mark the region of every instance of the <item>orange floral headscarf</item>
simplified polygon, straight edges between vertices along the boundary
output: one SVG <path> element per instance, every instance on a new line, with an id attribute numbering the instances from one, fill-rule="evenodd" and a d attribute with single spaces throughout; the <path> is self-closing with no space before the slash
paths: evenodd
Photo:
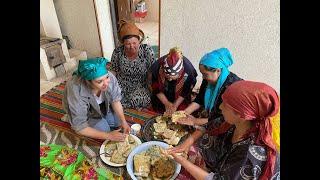
<path id="1" fill-rule="evenodd" d="M 121 20 L 119 24 L 119 30 L 118 34 L 119 36 L 119 40 L 122 44 L 123 42 L 123 38 L 128 35 L 132 35 L 139 36 L 140 40 L 140 42 L 142 42 L 144 38 L 144 36 L 145 36 L 143 31 L 137 27 L 134 23 L 128 22 L 124 20 Z"/>

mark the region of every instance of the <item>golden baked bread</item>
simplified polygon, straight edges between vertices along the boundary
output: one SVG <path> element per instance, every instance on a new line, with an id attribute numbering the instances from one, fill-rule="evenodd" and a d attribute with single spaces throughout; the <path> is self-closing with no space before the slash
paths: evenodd
<path id="1" fill-rule="evenodd" d="M 134 157 L 134 173 L 136 176 L 147 177 L 150 172 L 150 156 L 145 155 L 141 154 L 136 154 Z"/>
<path id="2" fill-rule="evenodd" d="M 136 142 L 134 138 L 130 135 L 128 135 L 128 140 L 130 144 L 134 144 Z"/>
<path id="3" fill-rule="evenodd" d="M 120 164 L 126 163 L 126 160 L 131 151 L 138 145 L 134 138 L 129 135 L 128 134 L 123 142 L 108 142 L 105 147 L 105 152 L 106 150 L 107 154 L 111 154 L 111 156 L 110 161 L 115 163 Z"/>
<path id="4" fill-rule="evenodd" d="M 172 120 L 172 122 L 176 123 L 179 118 L 183 118 L 187 117 L 187 116 L 184 111 L 177 111 L 173 113 L 171 118 Z"/>
<path id="5" fill-rule="evenodd" d="M 173 136 L 169 139 L 164 139 L 164 141 L 171 145 L 177 145 L 179 142 L 181 138 L 182 137 L 177 136 Z"/>
<path id="6" fill-rule="evenodd" d="M 155 119 L 156 122 L 158 123 L 165 122 L 163 118 L 161 117 L 163 116 L 157 116 Z"/>
<path id="7" fill-rule="evenodd" d="M 175 136 L 176 132 L 172 130 L 168 129 L 166 129 L 162 135 L 164 136 L 162 137 L 166 137 L 164 138 L 169 139 L 173 136 Z"/>
<path id="8" fill-rule="evenodd" d="M 123 153 L 117 150 L 115 150 L 112 155 L 110 159 L 110 161 L 118 164 L 121 164 L 125 163 L 127 158 L 122 155 Z"/>
<path id="9" fill-rule="evenodd" d="M 166 122 L 161 122 L 159 123 L 154 123 L 153 125 L 155 132 L 159 133 L 163 133 L 167 128 L 167 126 Z"/>
<path id="10" fill-rule="evenodd" d="M 108 142 L 105 146 L 105 150 L 106 154 L 112 154 L 114 151 L 115 149 L 116 151 L 117 147 L 116 142 L 110 141 L 112 142 Z"/>

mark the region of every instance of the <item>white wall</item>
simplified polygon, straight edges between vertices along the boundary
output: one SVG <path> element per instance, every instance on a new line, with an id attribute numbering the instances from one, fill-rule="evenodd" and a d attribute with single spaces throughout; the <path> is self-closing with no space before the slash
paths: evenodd
<path id="1" fill-rule="evenodd" d="M 112 53 L 115 47 L 113 33 L 111 18 L 109 1 L 105 0 L 95 0 L 96 6 L 96 11 L 99 25 L 101 42 L 102 46 L 103 54 L 104 57 L 110 60 L 111 60 Z"/>
<path id="2" fill-rule="evenodd" d="M 42 24 L 41 19 L 40 20 L 40 36 L 45 36 L 45 32 Z"/>
<path id="3" fill-rule="evenodd" d="M 89 59 L 91 57 L 102 56 L 101 47 L 100 43 L 99 36 L 95 14 L 93 0 L 54 0 L 56 10 L 59 21 L 62 34 L 68 36 L 71 42 L 72 48 L 86 51 Z"/>
<path id="4" fill-rule="evenodd" d="M 161 0 L 160 45 L 160 55 L 165 55 L 172 46 L 180 46 L 185 56 L 191 60 L 197 70 L 200 58 L 206 53 L 214 49 L 225 47 L 229 48 L 234 58 L 234 63 L 230 70 L 247 80 L 260 81 L 264 82 L 272 86 L 279 92 L 280 88 L 280 2 L 276 0 L 240 0 L 236 1 L 232 0 L 200 0 L 196 1 L 174 0 Z M 202 77 L 198 69 L 200 75 L 199 81 Z"/>
<path id="5" fill-rule="evenodd" d="M 152 21 L 159 22 L 159 0 L 145 0 L 148 12 L 147 13 L 147 17 L 146 15 L 145 21 Z"/>
<path id="6" fill-rule="evenodd" d="M 56 38 L 62 38 L 61 29 L 60 31 L 59 22 L 56 14 L 55 7 L 53 1 L 54 0 L 41 0 L 40 5 L 40 31 L 41 29 L 41 24 L 45 35 L 49 37 Z"/>

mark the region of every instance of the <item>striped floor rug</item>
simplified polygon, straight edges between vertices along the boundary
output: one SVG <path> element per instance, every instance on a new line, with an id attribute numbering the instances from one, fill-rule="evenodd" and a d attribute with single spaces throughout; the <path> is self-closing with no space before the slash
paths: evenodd
<path id="1" fill-rule="evenodd" d="M 106 165 L 98 156 L 100 147 L 103 141 L 95 139 L 89 138 L 84 137 L 77 134 L 70 128 L 70 124 L 61 120 L 65 113 L 62 107 L 62 101 L 63 91 L 65 87 L 66 81 L 56 86 L 46 93 L 40 97 L 40 144 L 52 144 L 65 145 L 71 148 L 81 151 L 87 157 L 95 164 L 99 167 L 104 167 L 110 170 L 116 174 L 121 175 L 126 179 L 125 167 L 117 168 Z M 145 110 L 126 109 L 125 114 L 126 120 L 130 123 L 128 124 L 137 123 L 144 125 L 145 121 L 158 115 L 151 111 L 144 109 Z"/>

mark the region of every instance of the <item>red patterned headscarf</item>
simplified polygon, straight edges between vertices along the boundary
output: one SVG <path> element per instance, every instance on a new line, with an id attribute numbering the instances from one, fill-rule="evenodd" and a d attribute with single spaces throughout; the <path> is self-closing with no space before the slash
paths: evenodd
<path id="1" fill-rule="evenodd" d="M 164 60 L 162 64 L 163 69 L 166 74 L 169 75 L 174 76 L 180 73 L 183 68 L 183 58 L 181 50 L 177 47 L 170 49 L 170 51 L 166 58 Z"/>
<path id="2" fill-rule="evenodd" d="M 183 58 L 182 51 L 177 47 L 173 47 L 175 48 L 170 49 L 169 53 L 161 58 L 160 65 L 158 82 L 159 84 L 159 90 L 160 88 L 162 92 L 164 88 L 164 84 L 166 80 L 165 76 L 168 75 L 175 75 L 179 74 L 179 79 L 178 77 L 175 92 L 175 98 L 178 98 L 180 94 L 182 91 L 184 83 L 184 75 L 185 73 L 183 65 Z"/>
<path id="3" fill-rule="evenodd" d="M 250 120 L 254 122 L 254 127 L 250 131 L 256 132 L 257 136 L 256 143 L 259 145 L 265 145 L 267 148 L 267 161 L 260 179 L 270 179 L 273 173 L 276 157 L 276 146 L 272 137 L 272 129 L 271 118 L 277 114 L 279 110 L 280 102 L 279 97 L 276 91 L 271 87 L 263 83 L 250 81 L 237 81 L 231 85 L 227 88 L 222 96 L 222 100 L 245 120 Z"/>

